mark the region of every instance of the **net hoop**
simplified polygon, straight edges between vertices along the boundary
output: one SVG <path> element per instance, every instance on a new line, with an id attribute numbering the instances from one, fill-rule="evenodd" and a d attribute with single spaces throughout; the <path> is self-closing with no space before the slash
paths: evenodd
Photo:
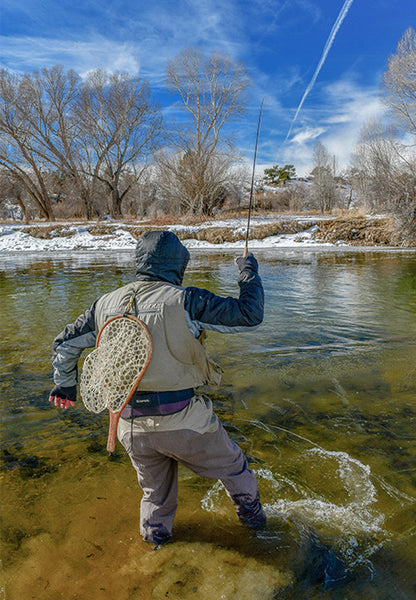
<path id="1" fill-rule="evenodd" d="M 153 347 L 150 333 L 144 322 L 132 315 L 127 314 L 113 317 L 107 320 L 98 334 L 95 349 L 86 357 L 80 379 L 80 391 L 83 402 L 88 410 L 98 413 L 108 408 L 110 416 L 110 424 L 107 448 L 111 453 L 114 449 L 117 426 L 120 415 L 136 390 L 151 360 Z"/>

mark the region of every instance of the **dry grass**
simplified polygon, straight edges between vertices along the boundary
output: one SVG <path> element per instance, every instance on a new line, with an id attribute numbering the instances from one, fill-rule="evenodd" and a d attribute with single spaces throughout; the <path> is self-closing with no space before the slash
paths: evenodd
<path id="1" fill-rule="evenodd" d="M 182 240 L 191 237 L 200 241 L 206 241 L 215 244 L 220 244 L 228 242 L 234 242 L 244 240 L 246 236 L 245 230 L 231 228 L 229 227 L 211 227 L 209 228 L 200 230 L 191 234 L 188 232 L 180 232 L 176 235 Z M 263 225 L 253 226 L 250 230 L 250 238 L 261 240 L 268 237 L 283 234 L 291 234 L 301 232 L 310 227 L 310 223 L 308 224 L 292 221 L 286 222 L 279 222 Z"/>
<path id="2" fill-rule="evenodd" d="M 64 226 L 49 225 L 49 226 L 40 227 L 34 226 L 30 226 L 22 229 L 22 233 L 26 233 L 32 237 L 39 239 L 50 239 L 54 237 L 72 237 L 75 233 L 75 231 L 70 231 Z"/>
<path id="3" fill-rule="evenodd" d="M 341 241 L 353 245 L 375 246 L 392 245 L 404 245 L 403 239 L 398 240 L 397 231 L 395 234 L 393 220 L 387 218 L 369 219 L 357 212 L 340 213 L 332 219 L 323 221 L 317 220 L 318 228 L 313 237 L 325 242 L 335 243 Z M 174 224 L 180 224 L 191 227 L 201 225 L 208 220 L 212 222 L 213 218 L 207 219 L 200 217 L 162 217 L 138 225 L 137 220 L 85 223 L 90 234 L 96 236 L 113 236 L 115 232 L 121 225 L 137 239 L 146 232 L 157 229 L 165 229 Z M 196 231 L 181 231 L 177 232 L 178 237 L 182 240 L 191 238 L 215 244 L 220 244 L 239 241 L 245 239 L 245 229 L 230 227 L 218 227 L 201 228 Z M 309 228 L 313 223 L 293 220 L 279 220 L 273 223 L 251 226 L 250 235 L 252 239 L 262 239 L 275 235 L 299 233 Z M 23 232 L 40 239 L 50 239 L 54 237 L 70 237 L 76 234 L 65 225 L 49 224 L 44 226 L 31 225 L 22 229 Z M 231 219 L 242 216 L 242 212 L 231 212 L 217 216 L 220 220 Z"/>
<path id="4" fill-rule="evenodd" d="M 179 239 L 187 239 L 192 238 L 201 241 L 206 241 L 213 244 L 220 244 L 228 242 L 234 242 L 244 238 L 238 232 L 232 228 L 222 227 L 210 227 L 212 228 L 202 229 L 196 232 L 179 232 L 178 235 Z"/>
<path id="5" fill-rule="evenodd" d="M 335 243 L 338 241 L 344 241 L 351 245 L 363 245 L 367 246 L 393 245 L 394 229 L 392 220 L 387 218 L 379 219 L 367 219 L 364 217 L 356 218 L 339 218 L 329 221 L 318 221 L 318 230 L 315 232 L 314 237 L 325 242 Z"/>
<path id="6" fill-rule="evenodd" d="M 96 224 L 87 226 L 87 229 L 90 234 L 94 236 L 105 236 L 114 235 L 114 231 L 119 227 L 119 224 L 96 223 Z"/>
<path id="7" fill-rule="evenodd" d="M 292 234 L 302 232 L 310 228 L 312 224 L 309 222 L 304 222 L 292 220 L 290 221 L 283 221 L 262 225 L 254 226 L 251 230 L 251 234 L 253 238 L 260 239 L 276 235 L 287 234 Z"/>
<path id="8" fill-rule="evenodd" d="M 151 226 L 144 226 L 130 227 L 128 228 L 128 232 L 136 239 L 138 239 L 145 233 L 159 228 L 153 225 Z"/>

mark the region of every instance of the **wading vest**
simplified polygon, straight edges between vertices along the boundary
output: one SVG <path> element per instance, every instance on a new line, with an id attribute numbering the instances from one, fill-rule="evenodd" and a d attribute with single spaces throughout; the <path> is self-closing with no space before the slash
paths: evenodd
<path id="1" fill-rule="evenodd" d="M 103 296 L 97 301 L 95 311 L 95 325 L 98 333 L 108 319 L 124 313 L 131 297 L 134 296 L 135 301 L 131 312 L 146 324 L 151 334 L 153 345 L 152 358 L 137 391 L 172 391 L 212 384 L 219 384 L 222 370 L 208 356 L 201 342 L 194 337 L 190 331 L 186 319 L 184 305 L 184 288 L 161 282 L 145 281 L 136 281 Z"/>

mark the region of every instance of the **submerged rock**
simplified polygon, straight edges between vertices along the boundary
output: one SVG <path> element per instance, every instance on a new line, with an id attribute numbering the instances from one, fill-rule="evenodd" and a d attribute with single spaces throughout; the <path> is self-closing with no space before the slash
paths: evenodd
<path id="1" fill-rule="evenodd" d="M 29 455 L 24 453 L 20 453 L 11 452 L 7 449 L 3 449 L 1 459 L 1 469 L 5 471 L 12 470 L 18 470 L 22 478 L 38 478 L 48 473 L 52 473 L 58 470 L 57 466 L 49 464 L 46 460 L 35 455 Z"/>

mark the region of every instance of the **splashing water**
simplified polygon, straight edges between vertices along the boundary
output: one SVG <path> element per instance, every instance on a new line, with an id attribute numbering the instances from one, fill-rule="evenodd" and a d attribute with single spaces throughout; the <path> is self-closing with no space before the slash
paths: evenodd
<path id="1" fill-rule="evenodd" d="M 292 528 L 291 535 L 295 536 L 301 545 L 308 538 L 316 538 L 328 546 L 351 568 L 357 565 L 369 564 L 368 559 L 388 537 L 388 532 L 382 528 L 386 517 L 374 507 L 377 501 L 377 491 L 371 479 L 371 471 L 369 466 L 365 465 L 345 452 L 329 451 L 317 447 L 307 450 L 285 462 L 285 472 L 298 472 L 299 476 L 297 480 L 284 473 L 275 473 L 267 467 L 255 469 L 263 499 L 264 507 L 270 523 L 283 522 L 289 523 Z M 207 492 L 201 502 L 202 509 L 211 512 L 219 512 L 224 499 L 225 491 L 221 483 L 217 482 Z"/>

